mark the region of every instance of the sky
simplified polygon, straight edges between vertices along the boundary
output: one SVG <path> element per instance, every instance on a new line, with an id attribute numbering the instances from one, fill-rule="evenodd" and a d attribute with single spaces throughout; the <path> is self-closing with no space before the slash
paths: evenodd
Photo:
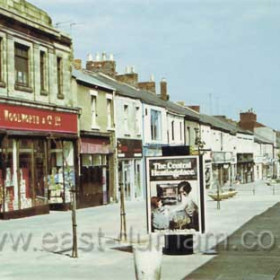
<path id="1" fill-rule="evenodd" d="M 29 0 L 29 2 L 46 11 L 51 17 L 55 26 L 71 35 L 73 39 L 75 58 L 81 58 L 84 66 L 88 54 L 102 53 L 113 54 L 117 64 L 117 70 L 120 74 L 125 72 L 125 66 L 133 66 L 138 74 L 140 81 L 148 81 L 153 74 L 159 91 L 159 83 L 162 78 L 167 79 L 169 96 L 172 101 L 184 101 L 188 105 L 200 105 L 202 113 L 217 115 L 224 115 L 235 120 L 239 120 L 239 113 L 252 109 L 257 115 L 258 121 L 272 128 L 280 130 L 280 38 L 279 34 L 280 26 L 280 1 L 258 0 L 117 0 Z"/>

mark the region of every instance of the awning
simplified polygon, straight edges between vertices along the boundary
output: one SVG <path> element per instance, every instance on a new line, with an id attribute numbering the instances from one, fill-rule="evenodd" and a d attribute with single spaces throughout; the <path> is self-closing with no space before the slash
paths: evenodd
<path id="1" fill-rule="evenodd" d="M 81 138 L 81 146 L 80 144 L 81 149 L 80 150 L 81 154 L 109 154 L 113 152 L 111 149 L 109 139 L 91 138 Z"/>

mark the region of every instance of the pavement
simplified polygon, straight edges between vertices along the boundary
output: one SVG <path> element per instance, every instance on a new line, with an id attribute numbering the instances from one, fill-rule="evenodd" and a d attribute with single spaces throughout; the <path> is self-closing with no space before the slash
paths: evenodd
<path id="1" fill-rule="evenodd" d="M 79 257 L 71 258 L 72 229 L 71 224 L 71 212 L 54 212 L 50 214 L 8 221 L 0 221 L 0 279 L 18 279 L 22 280 L 43 279 L 135 279 L 134 264 L 132 246 L 148 246 L 149 237 L 156 241 L 156 236 L 148 236 L 146 230 L 146 205 L 144 201 L 126 202 L 126 215 L 128 238 L 127 242 L 119 242 L 120 224 L 120 205 L 116 204 L 77 210 Z M 191 279 L 211 280 L 218 279 L 228 280 L 235 279 L 280 279 L 279 271 L 280 265 L 279 259 L 280 251 L 278 216 L 280 209 L 280 186 L 267 186 L 263 181 L 249 184 L 236 186 L 238 194 L 232 198 L 221 201 L 219 210 L 216 202 L 206 197 L 206 219 L 207 233 L 195 236 L 195 253 L 191 255 L 179 256 L 162 255 L 162 280 Z M 159 241 L 160 246 L 164 245 L 162 236 Z"/>

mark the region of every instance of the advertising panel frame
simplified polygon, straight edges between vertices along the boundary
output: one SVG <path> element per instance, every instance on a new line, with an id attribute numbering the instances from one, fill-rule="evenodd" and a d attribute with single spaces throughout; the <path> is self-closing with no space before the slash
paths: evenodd
<path id="1" fill-rule="evenodd" d="M 205 189 L 203 161 L 202 156 L 193 155 L 189 156 L 175 156 L 153 157 L 146 157 L 146 174 L 147 220 L 147 229 L 148 233 L 160 232 L 166 234 L 186 234 L 203 233 L 205 230 Z M 185 218 L 182 219 L 186 220 L 178 227 L 178 223 L 174 225 L 174 214 L 179 209 L 183 207 L 183 201 L 185 203 L 192 200 L 197 207 L 196 213 L 189 217 L 191 213 L 189 208 L 184 208 L 185 212 L 189 212 Z M 159 229 L 155 228 L 155 216 L 154 212 L 155 200 L 161 200 L 163 207 L 162 211 L 156 211 L 156 215 L 167 214 L 163 213 L 167 210 L 168 214 L 168 218 L 163 220 L 164 227 Z M 184 188 L 182 182 L 189 182 L 191 191 L 189 193 L 183 192 Z M 180 197 L 190 195 L 189 199 L 183 199 L 180 202 Z M 169 221 L 169 225 L 167 225 L 166 219 Z M 163 188 L 163 191 L 158 190 Z M 190 208 L 195 209 L 196 207 L 192 207 Z M 179 187 L 177 185 L 181 183 Z"/>

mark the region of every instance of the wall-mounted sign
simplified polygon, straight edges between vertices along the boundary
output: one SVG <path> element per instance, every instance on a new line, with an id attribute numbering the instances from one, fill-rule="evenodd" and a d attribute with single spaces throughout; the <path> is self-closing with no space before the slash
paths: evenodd
<path id="1" fill-rule="evenodd" d="M 241 154 L 242 153 L 238 154 L 237 155 L 237 161 L 238 163 L 242 163 L 253 162 L 254 158 L 253 159 L 253 154 L 251 153 L 245 153 Z"/>
<path id="2" fill-rule="evenodd" d="M 71 133 L 77 133 L 77 114 L 71 113 L 52 111 L 44 109 L 34 108 L 23 106 L 19 106 L 4 104 L 0 104 L 0 128 L 18 130 L 37 131 L 41 131 Z"/>
<path id="3" fill-rule="evenodd" d="M 118 157 L 129 158 L 137 158 L 142 157 L 142 142 L 141 140 L 129 139 L 118 139 L 117 141 Z"/>
<path id="4" fill-rule="evenodd" d="M 204 220 L 204 183 L 202 177 L 202 170 L 198 156 L 178 156 L 174 157 L 157 157 L 147 158 L 147 197 L 148 205 L 147 209 L 148 225 L 149 232 L 155 232 L 159 231 L 168 232 L 191 232 L 202 231 Z"/>

